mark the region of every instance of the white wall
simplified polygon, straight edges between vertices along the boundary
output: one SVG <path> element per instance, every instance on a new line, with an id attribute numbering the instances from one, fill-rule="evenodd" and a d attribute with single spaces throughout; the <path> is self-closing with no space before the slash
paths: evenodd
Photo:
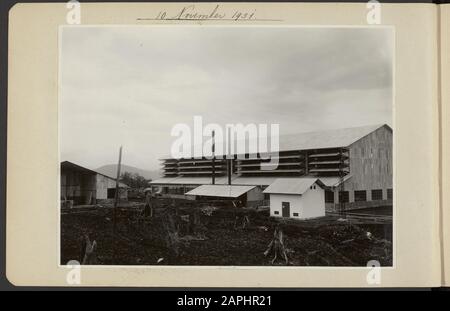
<path id="1" fill-rule="evenodd" d="M 303 209 L 303 214 L 299 214 L 304 218 L 309 218 L 320 217 L 325 216 L 325 191 L 319 185 L 315 184 L 315 189 L 309 190 L 304 193 L 301 197 L 301 205 Z"/>
<path id="2" fill-rule="evenodd" d="M 115 182 L 113 186 L 113 182 L 110 179 L 105 177 L 105 176 L 98 174 L 97 175 L 97 199 L 107 199 L 107 189 L 110 188 L 114 188 L 115 186 Z"/>
<path id="3" fill-rule="evenodd" d="M 116 188 L 116 182 L 115 180 L 99 174 L 97 174 L 96 177 L 96 193 L 97 191 L 96 198 L 99 199 L 107 199 L 107 192 L 108 188 Z M 127 197 L 127 193 L 126 189 L 121 189 L 120 188 L 119 193 L 121 199 L 126 199 Z"/>
<path id="4" fill-rule="evenodd" d="M 291 217 L 293 217 L 293 213 L 299 213 L 300 216 L 301 208 L 301 204 L 300 200 L 301 196 L 300 195 L 284 194 L 270 194 L 270 215 L 276 217 L 282 217 L 282 202 L 289 202 L 290 204 L 290 209 Z M 278 215 L 274 213 L 278 211 Z"/>
<path id="5" fill-rule="evenodd" d="M 310 189 L 302 195 L 288 194 L 270 194 L 270 215 L 274 217 L 282 217 L 282 202 L 290 202 L 290 217 L 292 218 L 303 219 L 319 217 L 325 216 L 325 197 L 324 199 L 325 192 L 320 186 L 316 185 L 316 189 Z M 294 216 L 294 213 L 298 213 L 298 216 Z M 278 211 L 278 215 L 275 214 L 275 211 Z"/>

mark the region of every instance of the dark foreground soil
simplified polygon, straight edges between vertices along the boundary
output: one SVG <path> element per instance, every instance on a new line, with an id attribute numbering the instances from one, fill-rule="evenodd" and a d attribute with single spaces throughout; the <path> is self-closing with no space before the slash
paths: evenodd
<path id="1" fill-rule="evenodd" d="M 267 211 L 244 210 L 230 207 L 212 208 L 207 206 L 199 207 L 185 206 L 174 212 L 174 204 L 166 204 L 161 201 L 152 219 L 145 219 L 141 216 L 142 206 L 120 208 L 116 214 L 116 233 L 113 237 L 113 209 L 106 207 L 100 207 L 82 210 L 73 209 L 61 214 L 61 264 L 66 264 L 71 260 L 81 261 L 82 237 L 87 232 L 97 242 L 96 263 L 106 265 L 268 265 L 272 265 L 273 254 L 264 257 L 264 252 L 272 239 L 275 226 L 279 224 L 286 238 L 285 243 L 290 266 L 365 266 L 369 260 L 378 260 L 382 266 L 392 266 L 392 224 L 356 224 L 330 217 L 305 221 L 281 221 L 270 218 Z M 284 260 L 277 260 L 273 265 L 284 265 Z M 243 229 L 244 215 L 249 221 Z M 195 215 L 192 211 L 193 208 L 199 212 Z M 189 220 L 196 218 L 195 224 Z"/>

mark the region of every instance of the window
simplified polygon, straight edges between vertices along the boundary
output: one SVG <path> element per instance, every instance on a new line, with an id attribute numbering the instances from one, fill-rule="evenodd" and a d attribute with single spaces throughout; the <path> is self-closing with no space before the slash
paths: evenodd
<path id="1" fill-rule="evenodd" d="M 365 190 L 357 190 L 359 191 L 354 191 L 355 202 L 360 202 L 367 201 L 367 194 Z"/>
<path id="2" fill-rule="evenodd" d="M 347 191 L 340 191 L 339 194 L 339 203 L 348 203 L 349 201 L 349 192 Z"/>
<path id="3" fill-rule="evenodd" d="M 334 192 L 329 190 L 326 190 L 325 193 L 325 203 L 334 203 Z"/>
<path id="4" fill-rule="evenodd" d="M 372 190 L 372 201 L 381 200 L 383 199 L 382 190 L 380 189 L 375 189 L 377 190 Z"/>
<path id="5" fill-rule="evenodd" d="M 279 215 L 279 211 L 274 211 L 275 216 L 276 215 Z"/>
<path id="6" fill-rule="evenodd" d="M 115 188 L 108 188 L 107 191 L 107 197 L 108 199 L 112 199 L 115 198 L 115 194 L 116 190 Z"/>
<path id="7" fill-rule="evenodd" d="M 393 189 L 387 189 L 387 199 L 393 199 Z"/>
<path id="8" fill-rule="evenodd" d="M 300 215 L 297 213 L 293 213 L 294 218 L 295 217 L 298 217 Z"/>

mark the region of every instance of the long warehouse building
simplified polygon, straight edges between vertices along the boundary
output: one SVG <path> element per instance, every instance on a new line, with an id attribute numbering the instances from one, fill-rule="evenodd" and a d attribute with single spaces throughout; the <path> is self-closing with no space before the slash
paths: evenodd
<path id="1" fill-rule="evenodd" d="M 385 124 L 304 133 L 292 135 L 280 136 L 279 141 L 278 166 L 272 170 L 265 170 L 261 168 L 261 163 L 268 162 L 257 157 L 243 159 L 234 154 L 231 160 L 231 179 L 227 173 L 227 160 L 218 158 L 214 162 L 214 179 L 213 175 L 213 160 L 205 158 L 196 158 L 176 159 L 170 158 L 162 159 L 163 177 L 151 182 L 152 186 L 159 188 L 159 192 L 164 196 L 178 198 L 187 198 L 190 191 L 201 185 L 211 185 L 214 181 L 214 185 L 228 185 L 230 180 L 232 185 L 239 186 L 255 186 L 246 198 L 246 206 L 263 204 L 269 197 L 262 192 L 279 178 L 291 178 L 295 179 L 317 177 L 326 187 L 324 199 L 327 211 L 335 211 L 340 208 L 351 209 L 378 206 L 391 205 L 393 196 L 393 179 L 392 156 L 393 136 L 392 129 Z"/>

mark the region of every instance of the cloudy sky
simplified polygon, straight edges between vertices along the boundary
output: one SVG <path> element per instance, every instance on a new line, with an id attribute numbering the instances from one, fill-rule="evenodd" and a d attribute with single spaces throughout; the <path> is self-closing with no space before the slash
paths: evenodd
<path id="1" fill-rule="evenodd" d="M 60 68 L 60 117 L 61 160 L 68 160 L 93 169 L 103 165 L 117 162 L 118 147 L 124 145 L 123 163 L 145 169 L 155 170 L 159 167 L 158 159 L 169 154 L 171 145 L 175 138 L 170 135 L 172 127 L 178 123 L 192 124 L 194 115 L 202 116 L 204 124 L 211 123 L 225 124 L 230 123 L 278 123 L 282 134 L 392 122 L 392 80 L 393 36 L 390 29 L 359 28 L 234 27 L 137 26 L 133 27 L 64 27 L 62 33 Z"/>

